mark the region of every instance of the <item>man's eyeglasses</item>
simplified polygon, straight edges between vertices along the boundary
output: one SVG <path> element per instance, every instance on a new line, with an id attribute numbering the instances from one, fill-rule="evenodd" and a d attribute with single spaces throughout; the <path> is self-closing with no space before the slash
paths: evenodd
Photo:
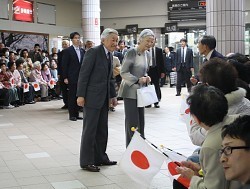
<path id="1" fill-rule="evenodd" d="M 224 148 L 219 150 L 219 154 L 221 157 L 223 153 L 225 155 L 228 156 L 233 153 L 231 152 L 236 149 L 250 149 L 250 147 L 248 146 L 237 146 L 233 147 L 229 146 L 228 146 L 224 147 Z"/>

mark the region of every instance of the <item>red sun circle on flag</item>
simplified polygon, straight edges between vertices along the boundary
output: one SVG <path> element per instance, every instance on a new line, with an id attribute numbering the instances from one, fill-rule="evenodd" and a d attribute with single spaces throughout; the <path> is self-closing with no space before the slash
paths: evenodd
<path id="1" fill-rule="evenodd" d="M 150 165 L 148 160 L 147 157 L 141 152 L 136 150 L 132 152 L 131 157 L 132 162 L 138 167 L 142 169 L 148 169 Z"/>
<path id="2" fill-rule="evenodd" d="M 34 88 L 38 88 L 38 84 L 34 84 Z"/>
<path id="3" fill-rule="evenodd" d="M 52 86 L 54 84 L 53 80 L 51 80 L 50 83 Z"/>
<path id="4" fill-rule="evenodd" d="M 190 108 L 187 108 L 185 111 L 186 114 L 189 114 L 190 112 Z"/>
<path id="5" fill-rule="evenodd" d="M 27 89 L 28 87 L 27 83 L 26 85 L 25 83 L 24 88 Z"/>

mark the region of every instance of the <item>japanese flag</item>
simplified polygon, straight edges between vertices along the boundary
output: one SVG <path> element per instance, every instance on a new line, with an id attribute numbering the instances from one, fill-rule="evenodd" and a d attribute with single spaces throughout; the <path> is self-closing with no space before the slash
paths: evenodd
<path id="1" fill-rule="evenodd" d="M 170 177 L 170 178 L 172 181 L 175 180 L 180 183 L 187 188 L 189 188 L 190 184 L 190 180 L 182 176 L 176 171 L 176 167 L 180 166 L 181 164 L 179 162 L 171 161 L 172 162 L 168 162 L 167 166 L 169 171 Z"/>
<path id="2" fill-rule="evenodd" d="M 12 77 L 11 79 L 10 77 L 10 82 L 12 87 L 14 87 L 15 83 L 14 77 Z"/>
<path id="3" fill-rule="evenodd" d="M 35 91 L 39 91 L 40 90 L 40 86 L 39 83 L 35 82 L 32 82 L 32 84 L 34 88 Z"/>
<path id="4" fill-rule="evenodd" d="M 180 114 L 180 118 L 186 125 L 188 132 L 189 134 L 190 132 L 191 127 L 194 123 L 195 125 L 195 122 L 193 118 L 190 113 L 190 108 L 188 104 L 186 103 L 187 97 L 187 95 L 182 95 L 181 101 Z"/>
<path id="5" fill-rule="evenodd" d="M 51 79 L 48 84 L 51 89 L 53 89 L 56 84 L 55 80 L 52 78 Z"/>
<path id="6" fill-rule="evenodd" d="M 23 86 L 23 91 L 24 93 L 29 92 L 29 83 L 24 83 Z"/>
<path id="7" fill-rule="evenodd" d="M 188 188 L 190 184 L 190 180 L 187 179 L 181 176 L 181 174 L 177 173 L 176 168 L 176 167 L 181 165 L 180 162 L 182 161 L 186 161 L 187 157 L 183 155 L 168 148 L 164 148 L 164 153 L 168 155 L 167 167 L 169 172 L 169 177 L 173 182 L 174 178 L 176 180 L 187 188 Z"/>
<path id="8" fill-rule="evenodd" d="M 130 143 L 122 157 L 120 164 L 121 169 L 133 180 L 138 183 L 146 187 L 148 187 L 150 183 L 153 178 L 159 171 L 165 159 L 165 157 L 162 153 L 158 151 L 143 139 L 137 131 L 135 131 L 135 132 Z"/>

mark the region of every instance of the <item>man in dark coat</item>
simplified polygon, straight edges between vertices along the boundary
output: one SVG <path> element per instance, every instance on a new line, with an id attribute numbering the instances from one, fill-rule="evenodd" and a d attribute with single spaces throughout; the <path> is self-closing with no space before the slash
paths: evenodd
<path id="1" fill-rule="evenodd" d="M 111 104 L 114 108 L 117 104 L 115 85 L 115 81 L 113 77 L 113 68 L 112 63 L 113 59 L 112 52 L 116 49 L 118 38 L 118 32 L 115 30 L 110 28 L 106 28 L 101 35 L 101 45 L 91 48 L 86 52 L 80 72 L 79 77 L 77 91 L 77 104 L 84 107 L 84 117 L 80 151 L 80 165 L 82 169 L 93 172 L 99 172 L 100 168 L 97 166 L 108 165 L 116 165 L 118 162 L 109 160 L 108 156 L 106 152 L 108 136 L 108 109 Z"/>
<path id="2" fill-rule="evenodd" d="M 62 75 L 64 82 L 64 83 L 68 85 L 68 103 L 69 119 L 72 121 L 76 121 L 79 119 L 83 119 L 83 118 L 79 116 L 79 108 L 77 104 L 77 96 L 76 98 L 77 87 L 78 77 L 81 66 L 83 59 L 84 53 L 85 51 L 81 48 L 79 47 L 80 41 L 80 35 L 78 32 L 74 32 L 70 34 L 70 38 L 72 41 L 73 45 L 64 50 L 64 53 L 62 59 Z"/>
<path id="3" fill-rule="evenodd" d="M 181 46 L 181 48 L 177 49 L 175 61 L 175 66 L 173 70 L 176 71 L 177 71 L 177 82 L 176 89 L 177 93 L 176 96 L 180 96 L 181 94 L 181 85 L 183 81 L 185 81 L 187 85 L 187 89 L 189 93 L 191 90 L 191 83 L 190 78 L 193 72 L 194 72 L 193 63 L 193 53 L 192 49 L 188 48 L 187 45 L 187 40 L 184 38 L 180 40 Z"/>

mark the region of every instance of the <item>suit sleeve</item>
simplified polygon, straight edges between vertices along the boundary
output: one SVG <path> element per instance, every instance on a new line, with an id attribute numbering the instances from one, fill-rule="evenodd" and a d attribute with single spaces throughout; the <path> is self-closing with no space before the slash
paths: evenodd
<path id="1" fill-rule="evenodd" d="M 175 55 L 174 66 L 176 69 L 177 67 L 177 63 L 179 54 L 179 50 L 178 48 Z"/>
<path id="2" fill-rule="evenodd" d="M 131 86 L 137 82 L 139 78 L 135 76 L 130 73 L 130 67 L 133 66 L 135 59 L 135 57 L 136 55 L 134 50 L 131 50 L 127 52 L 123 60 L 122 67 L 121 65 L 121 70 L 120 74 L 122 78 L 126 83 L 127 84 L 130 86 Z"/>
<path id="3" fill-rule="evenodd" d="M 78 80 L 77 93 L 77 97 L 86 97 L 86 93 L 89 80 L 90 77 L 92 73 L 93 68 L 95 64 L 96 58 L 96 49 L 90 48 L 85 54 L 83 60 L 83 62 L 80 69 Z"/>
<path id="4" fill-rule="evenodd" d="M 191 48 L 190 51 L 190 68 L 191 68 L 195 67 L 193 65 L 193 52 Z"/>
<path id="5" fill-rule="evenodd" d="M 115 80 L 113 72 L 113 68 L 112 71 L 110 81 L 110 94 L 109 98 L 113 98 L 117 96 L 117 94 L 115 88 Z"/>
<path id="6" fill-rule="evenodd" d="M 68 78 L 68 74 L 70 59 L 70 52 L 67 48 L 64 52 L 63 57 L 62 55 L 61 68 L 63 79 Z"/>
<path id="7" fill-rule="evenodd" d="M 58 68 L 57 67 L 58 72 L 58 75 L 61 75 L 62 73 L 62 59 L 63 53 L 61 50 L 58 54 L 58 64 L 57 62 Z"/>
<path id="8" fill-rule="evenodd" d="M 165 65 L 163 53 L 161 49 L 158 49 L 159 56 L 160 56 L 159 60 L 160 66 L 159 64 L 159 69 L 160 73 L 165 73 L 165 69 L 164 65 Z"/>

